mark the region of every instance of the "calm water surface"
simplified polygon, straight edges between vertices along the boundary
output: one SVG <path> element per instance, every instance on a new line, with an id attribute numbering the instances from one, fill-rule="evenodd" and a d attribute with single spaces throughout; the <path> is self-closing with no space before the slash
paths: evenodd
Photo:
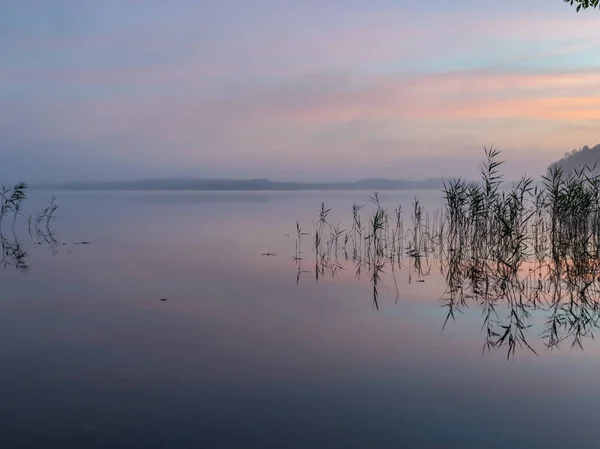
<path id="1" fill-rule="evenodd" d="M 374 308 L 368 275 L 357 279 L 352 269 L 315 280 L 308 239 L 300 279 L 294 256 L 296 219 L 309 232 L 322 200 L 332 207 L 332 216 L 350 224 L 352 201 L 368 203 L 369 192 L 307 192 L 299 193 L 60 193 L 55 238 L 61 243 L 55 250 L 30 240 L 23 217 L 14 229 L 27 253 L 28 272 L 21 272 L 10 266 L 0 272 L 2 295 L 0 306 L 0 448 L 414 448 L 532 448 L 597 447 L 599 443 L 600 346 L 587 340 L 584 350 L 544 350 L 536 326 L 528 330 L 538 355 L 518 348 L 513 361 L 507 361 L 505 350 L 483 354 L 482 311 L 472 307 L 441 331 L 447 311 L 439 305 L 446 283 L 435 271 L 423 281 L 407 267 L 396 273 L 399 295 L 388 271 L 380 282 L 379 309 Z M 440 206 L 438 192 L 383 192 L 384 206 L 408 208 L 416 194 L 430 211 Z M 26 205 L 29 212 L 35 210 L 47 196 L 36 191 Z M 5 222 L 4 234 L 13 239 L 13 232 Z"/>

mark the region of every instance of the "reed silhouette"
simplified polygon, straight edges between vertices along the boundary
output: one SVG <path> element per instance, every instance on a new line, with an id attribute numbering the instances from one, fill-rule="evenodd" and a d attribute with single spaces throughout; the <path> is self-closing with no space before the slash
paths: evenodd
<path id="1" fill-rule="evenodd" d="M 18 238 L 15 228 L 16 219 L 22 214 L 22 206 L 27 197 L 28 184 L 22 182 L 10 187 L 3 185 L 0 189 L 0 246 L 1 252 L 0 265 L 4 268 L 13 267 L 20 271 L 26 271 L 30 268 L 27 260 L 28 254 L 23 247 L 22 239 Z M 29 237 L 37 244 L 49 246 L 55 254 L 60 243 L 55 238 L 52 226 L 56 218 L 55 214 L 58 208 L 57 199 L 53 194 L 46 206 L 34 216 L 30 214 L 27 221 Z M 5 233 L 3 226 L 4 219 L 12 213 L 11 230 Z"/>
<path id="2" fill-rule="evenodd" d="M 477 182 L 454 179 L 444 181 L 443 207 L 430 213 L 425 211 L 417 198 L 413 200 L 410 210 L 410 225 L 405 227 L 401 205 L 391 214 L 383 207 L 378 193 L 372 194 L 370 215 L 364 220 L 365 205 L 353 204 L 351 225 L 347 227 L 329 221 L 330 207 L 321 203 L 318 219 L 313 223 L 313 253 L 315 257 L 315 279 L 327 274 L 332 275 L 353 265 L 357 278 L 366 271 L 373 289 L 372 302 L 379 309 L 381 276 L 388 268 L 392 273 L 397 301 L 400 295 L 395 274 L 408 268 L 408 282 L 424 282 L 435 267 L 444 278 L 447 287 L 440 295 L 440 306 L 448 309 L 442 330 L 469 306 L 481 308 L 483 319 L 481 330 L 484 337 L 483 351 L 505 348 L 510 360 L 518 348 L 536 352 L 530 341 L 533 321 L 541 314 L 544 318 L 543 330 L 539 336 L 547 348 L 556 349 L 566 342 L 572 347 L 583 348 L 585 339 L 592 338 L 600 320 L 600 174 L 592 167 L 585 167 L 566 173 L 554 166 L 539 180 L 525 176 L 515 183 L 504 183 L 498 149 L 485 149 L 485 158 L 481 165 L 481 180 Z M 302 253 L 302 240 L 297 235 L 296 254 Z"/>

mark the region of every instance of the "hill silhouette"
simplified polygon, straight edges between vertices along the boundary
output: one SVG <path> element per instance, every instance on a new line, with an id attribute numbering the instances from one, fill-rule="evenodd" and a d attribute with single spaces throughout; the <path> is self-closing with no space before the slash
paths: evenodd
<path id="1" fill-rule="evenodd" d="M 587 146 L 567 152 L 563 158 L 556 162 L 552 163 L 549 167 L 549 169 L 556 168 L 560 168 L 565 173 L 569 173 L 576 169 L 586 166 L 591 168 L 595 166 L 597 170 L 600 170 L 600 143 L 591 149 Z"/>

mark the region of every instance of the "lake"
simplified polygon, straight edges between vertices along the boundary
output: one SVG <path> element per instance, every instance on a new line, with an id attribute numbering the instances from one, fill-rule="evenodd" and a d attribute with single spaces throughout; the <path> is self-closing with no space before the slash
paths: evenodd
<path id="1" fill-rule="evenodd" d="M 20 240 L 29 269 L 1 268 L 0 369 L 0 441 L 5 448 L 307 448 L 533 448 L 596 447 L 600 433 L 595 415 L 600 398 L 600 346 L 588 337 L 582 350 L 567 343 L 551 351 L 542 344 L 544 316 L 533 313 L 527 333 L 533 350 L 520 346 L 509 359 L 505 347 L 484 352 L 483 311 L 477 307 L 466 307 L 444 326 L 448 311 L 442 304 L 447 281 L 433 261 L 420 271 L 407 262 L 393 272 L 383 268 L 376 295 L 367 271 L 358 276 L 352 264 L 342 261 L 339 268 L 323 270 L 317 280 L 311 240 L 321 201 L 331 208 L 330 222 L 341 220 L 342 229 L 351 225 L 353 201 L 368 205 L 370 192 L 86 192 L 57 192 L 59 208 L 53 227 L 56 246 L 40 245 L 28 235 L 26 217 L 18 218 L 14 233 L 7 219 L 3 225 L 6 241 Z M 431 216 L 442 206 L 439 192 L 381 192 L 381 202 L 390 212 L 401 203 L 408 227 L 412 199 L 417 196 Z M 38 210 L 50 193 L 30 192 L 25 214 Z M 297 220 L 304 232 L 301 259 L 296 261 Z"/>

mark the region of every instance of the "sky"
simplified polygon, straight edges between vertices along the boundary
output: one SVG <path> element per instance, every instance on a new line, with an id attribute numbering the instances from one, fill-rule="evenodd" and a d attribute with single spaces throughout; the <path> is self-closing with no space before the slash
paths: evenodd
<path id="1" fill-rule="evenodd" d="M 561 0 L 446 1 L 338 0 L 105 0 L 96 3 L 77 0 L 0 0 L 0 182 L 31 181 L 108 180 L 170 176 L 224 177 L 308 181 L 378 177 L 414 179 L 445 176 L 476 177 L 485 146 L 501 148 L 507 176 L 536 175 L 569 150 L 600 142 L 600 10 L 577 12 Z"/>

